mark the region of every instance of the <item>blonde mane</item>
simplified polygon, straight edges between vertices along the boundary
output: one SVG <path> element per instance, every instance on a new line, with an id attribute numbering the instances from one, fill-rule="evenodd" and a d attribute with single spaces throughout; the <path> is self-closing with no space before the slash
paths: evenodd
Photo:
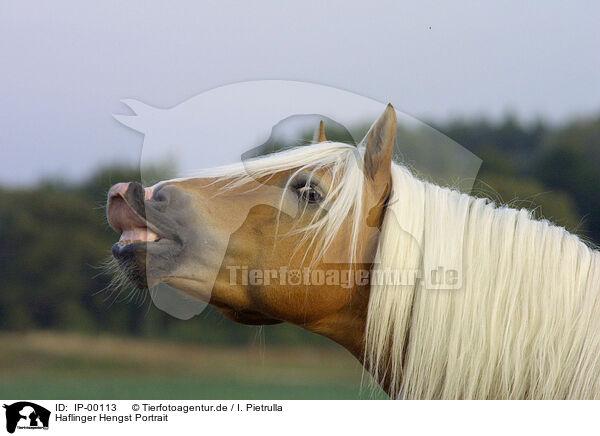
<path id="1" fill-rule="evenodd" d="M 390 271 L 421 271 L 421 280 L 407 283 L 376 282 L 371 284 L 365 336 L 365 365 L 376 380 L 387 387 L 392 398 L 407 399 L 579 399 L 600 397 L 600 253 L 589 248 L 577 237 L 547 221 L 533 219 L 529 211 L 498 206 L 486 199 L 476 198 L 420 180 L 403 166 L 392 163 L 392 189 L 381 231 L 373 275 Z M 307 238 L 318 241 L 321 254 L 325 251 L 344 220 L 351 219 L 354 227 L 348 243 L 355 247 L 360 229 L 363 185 L 362 160 L 364 149 L 338 143 L 328 142 L 270 155 L 241 164 L 204 171 L 198 176 L 228 179 L 228 187 L 240 186 L 256 178 L 282 171 L 328 168 L 337 181 L 335 189 L 324 200 L 328 213 L 317 216 L 305 230 Z M 459 285 L 451 289 L 428 281 L 428 274 L 440 268 L 457 271 Z"/>
<path id="2" fill-rule="evenodd" d="M 441 265 L 458 265 L 461 270 L 462 286 L 458 289 L 427 288 L 423 281 L 407 285 L 373 284 L 371 288 L 366 333 L 366 364 L 376 379 L 385 382 L 393 399 L 583 399 L 600 397 L 600 253 L 591 249 L 569 232 L 546 221 L 533 220 L 528 211 L 496 206 L 485 199 L 476 198 L 418 180 L 404 168 L 394 164 L 392 171 L 393 190 L 379 242 L 376 269 L 397 268 L 419 268 L 426 274 Z"/>

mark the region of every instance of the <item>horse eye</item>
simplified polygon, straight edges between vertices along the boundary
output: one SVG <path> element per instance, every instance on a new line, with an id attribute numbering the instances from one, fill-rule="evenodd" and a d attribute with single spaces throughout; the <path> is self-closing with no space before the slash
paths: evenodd
<path id="1" fill-rule="evenodd" d="M 309 203 L 317 203 L 321 201 L 322 197 L 320 193 L 316 190 L 310 186 L 303 186 L 296 189 L 300 198 Z"/>

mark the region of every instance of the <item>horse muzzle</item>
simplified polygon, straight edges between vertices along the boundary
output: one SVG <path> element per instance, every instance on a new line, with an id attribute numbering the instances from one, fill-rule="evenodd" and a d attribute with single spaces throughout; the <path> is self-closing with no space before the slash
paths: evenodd
<path id="1" fill-rule="evenodd" d="M 160 230 L 146 218 L 146 209 L 145 202 L 151 199 L 154 188 L 143 188 L 141 184 L 137 182 L 115 184 L 108 192 L 107 217 L 109 224 L 116 232 L 120 233 L 120 240 L 112 246 L 113 255 L 130 280 L 139 288 L 147 289 L 149 285 L 146 270 L 148 248 L 149 244 L 159 244 L 163 239 Z"/>
<path id="2" fill-rule="evenodd" d="M 156 229 L 152 229 L 153 226 L 147 221 L 144 202 L 152 197 L 152 188 L 143 188 L 142 185 L 136 182 L 120 183 L 111 188 L 108 195 L 107 214 L 108 221 L 111 227 L 121 235 L 118 245 L 123 247 L 135 242 L 153 242 L 160 239 Z"/>

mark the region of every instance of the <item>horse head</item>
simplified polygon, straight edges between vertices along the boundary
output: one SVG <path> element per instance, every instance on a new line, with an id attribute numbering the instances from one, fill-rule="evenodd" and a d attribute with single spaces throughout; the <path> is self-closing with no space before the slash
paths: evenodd
<path id="1" fill-rule="evenodd" d="M 269 324 L 289 322 L 326 336 L 345 346 L 358 357 L 362 357 L 369 288 L 367 280 L 355 280 L 357 272 L 368 273 L 375 257 L 379 233 L 391 187 L 392 154 L 397 128 L 396 111 L 390 105 L 373 125 L 359 147 L 327 141 L 322 122 L 315 136 L 314 145 L 258 158 L 238 167 L 224 167 L 194 178 L 167 180 L 146 188 L 136 182 L 120 183 L 113 186 L 108 193 L 107 216 L 111 227 L 121 235 L 112 251 L 122 270 L 137 288 L 147 289 L 164 283 L 196 299 L 209 302 L 228 318 L 246 324 Z"/>

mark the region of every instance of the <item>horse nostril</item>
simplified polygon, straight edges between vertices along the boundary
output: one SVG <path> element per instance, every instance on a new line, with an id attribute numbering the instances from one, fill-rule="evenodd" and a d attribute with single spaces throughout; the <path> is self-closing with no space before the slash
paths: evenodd
<path id="1" fill-rule="evenodd" d="M 170 201 L 171 201 L 172 193 L 170 188 L 165 186 L 166 187 L 161 187 L 153 191 L 152 200 L 156 203 L 159 208 L 164 210 L 165 207 L 169 205 Z"/>
<path id="2" fill-rule="evenodd" d="M 144 197 L 144 188 L 139 182 L 135 181 L 134 182 L 130 182 L 127 189 L 128 193 L 130 190 L 133 196 L 134 195 L 138 197 Z"/>

